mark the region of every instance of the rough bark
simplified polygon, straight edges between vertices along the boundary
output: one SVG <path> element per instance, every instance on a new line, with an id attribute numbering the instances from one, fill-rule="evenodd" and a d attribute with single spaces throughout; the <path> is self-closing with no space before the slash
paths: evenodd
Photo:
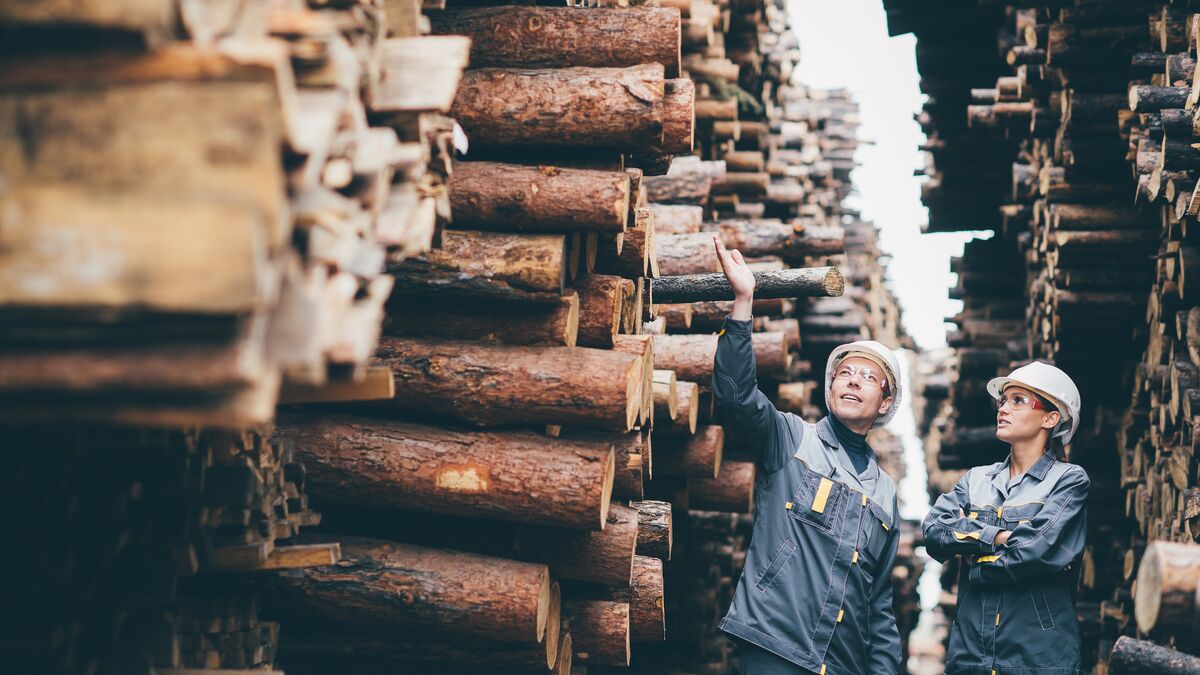
<path id="1" fill-rule="evenodd" d="M 676 276 L 720 271 L 720 264 L 710 234 L 700 232 L 688 234 L 674 234 L 655 237 L 655 248 L 660 273 L 665 276 Z M 661 301 L 655 298 L 656 303 Z"/>
<path id="2" fill-rule="evenodd" d="M 655 304 L 656 315 L 664 319 L 667 329 L 674 332 L 686 332 L 692 326 L 692 305 L 685 303 L 681 304 Z"/>
<path id="3" fill-rule="evenodd" d="M 344 416 L 296 414 L 280 415 L 276 434 L 294 445 L 296 456 L 307 468 L 307 492 L 330 503 L 390 508 L 597 530 L 604 525 L 612 492 L 615 456 L 611 445 L 552 438 L 528 432 L 467 432 L 413 424 Z"/>
<path id="4" fill-rule="evenodd" d="M 783 319 L 776 319 L 764 318 L 762 321 L 762 329 L 766 332 L 781 332 L 785 334 L 787 343 L 790 349 L 799 350 L 801 345 L 801 333 L 799 320 L 787 318 Z"/>
<path id="5" fill-rule="evenodd" d="M 755 477 L 755 464 L 751 462 L 742 462 L 730 461 L 724 463 L 720 476 L 715 479 L 688 479 L 689 507 L 694 509 L 743 513 L 752 512 Z"/>
<path id="6" fill-rule="evenodd" d="M 649 471 L 650 450 L 649 443 L 650 432 L 644 429 L 640 429 L 627 433 L 602 432 L 578 429 L 563 429 L 559 437 L 565 439 L 607 443 L 613 448 L 615 468 L 613 491 L 613 499 L 619 500 L 643 499 L 643 478 Z"/>
<path id="7" fill-rule="evenodd" d="M 362 627 L 352 631 L 348 628 L 296 626 L 291 625 L 279 634 L 280 663 L 289 672 L 321 674 L 340 672 L 352 672 L 363 675 L 393 675 L 397 673 L 423 673 L 431 670 L 448 675 L 473 675 L 486 666 L 486 673 L 500 675 L 558 675 L 553 667 L 561 657 L 564 648 L 571 649 L 570 635 L 556 625 L 557 634 L 551 636 L 551 621 L 547 620 L 547 636 L 537 645 L 509 642 L 498 642 L 477 638 L 467 639 L 452 633 L 427 634 L 421 631 L 387 632 Z M 553 583 L 551 591 L 557 591 L 557 583 Z"/>
<path id="8" fill-rule="evenodd" d="M 780 383 L 776 398 L 776 407 L 782 411 L 802 415 L 810 401 L 811 385 L 805 382 Z"/>
<path id="9" fill-rule="evenodd" d="M 1114 645 L 1108 659 L 1108 672 L 1112 675 L 1193 675 L 1200 671 L 1200 658 L 1164 647 L 1145 640 L 1140 640 L 1126 636 L 1120 636 Z"/>
<path id="10" fill-rule="evenodd" d="M 638 513 L 635 509 L 614 503 L 609 510 L 607 523 L 602 531 L 567 530 L 558 528 L 527 528 L 522 531 L 519 544 L 522 558 L 546 563 L 555 577 L 601 584 L 614 587 L 626 587 L 630 583 L 638 533 Z"/>
<path id="11" fill-rule="evenodd" d="M 715 478 L 719 475 L 724 445 L 724 429 L 718 425 L 708 425 L 698 430 L 696 434 L 691 436 L 670 436 L 657 438 L 656 443 L 658 450 L 658 467 L 662 473 L 701 478 Z"/>
<path id="12" fill-rule="evenodd" d="M 806 297 L 836 297 L 843 294 L 844 282 L 839 270 L 831 267 L 789 269 L 778 272 L 755 272 L 755 298 L 762 299 Z M 674 303 L 733 299 L 733 291 L 722 273 L 669 276 L 653 280 L 651 284 L 651 297 L 655 303 Z"/>
<path id="13" fill-rule="evenodd" d="M 654 7 L 590 8 L 596 10 L 580 14 L 574 8 L 550 7 L 503 6 L 430 13 L 430 20 L 434 34 L 467 36 L 471 38 L 470 66 L 474 68 L 495 67 L 559 68 L 569 66 L 606 67 L 626 67 L 659 62 L 665 69 L 668 77 L 677 77 L 680 69 L 681 29 L 680 15 L 678 9 Z"/>
<path id="14" fill-rule="evenodd" d="M 725 154 L 724 159 L 730 172 L 760 172 L 764 171 L 765 165 L 765 160 L 764 153 L 760 151 L 733 151 Z"/>
<path id="15" fill-rule="evenodd" d="M 1138 627 L 1144 633 L 1151 634 L 1193 633 L 1200 628 L 1200 601 L 1196 592 L 1200 584 L 1200 545 L 1156 541 L 1147 546 L 1138 571 L 1135 604 L 1135 615 Z"/>
<path id="16" fill-rule="evenodd" d="M 463 231 L 445 231 L 442 236 L 442 247 L 389 266 L 388 270 L 395 278 L 394 294 L 435 294 L 459 297 L 547 302 L 554 303 L 563 294 L 568 262 L 566 237 L 559 235 L 526 236 L 498 233 Z"/>
<path id="17" fill-rule="evenodd" d="M 655 235 L 682 234 L 699 232 L 703 218 L 703 208 L 699 206 L 686 205 L 650 204 L 649 207 L 655 216 Z"/>
<path id="18" fill-rule="evenodd" d="M 717 121 L 717 120 L 730 121 L 738 119 L 738 100 L 732 98 L 727 100 L 707 99 L 700 99 L 695 102 L 695 115 L 698 120 Z"/>
<path id="19" fill-rule="evenodd" d="M 629 229 L 624 234 L 621 248 L 605 247 L 597 252 L 596 271 L 605 274 L 612 274 L 630 278 L 646 276 L 649 272 L 654 240 L 653 234 L 643 230 Z"/>
<path id="20" fill-rule="evenodd" d="M 572 636 L 576 660 L 584 664 L 628 667 L 630 657 L 630 607 L 628 603 L 607 601 L 569 600 L 564 603 L 563 613 Z"/>
<path id="21" fill-rule="evenodd" d="M 625 172 L 509 164 L 494 162 L 457 162 L 449 181 L 450 201 L 454 227 L 474 229 L 557 232 L 594 231 L 617 232 L 626 229 L 632 192 L 629 175 Z"/>
<path id="22" fill-rule="evenodd" d="M 631 502 L 631 506 L 637 510 L 639 515 L 639 530 L 636 549 L 637 556 L 648 556 L 670 561 L 673 543 L 672 506 L 670 502 L 651 500 Z"/>
<path id="23" fill-rule="evenodd" d="M 661 64 L 646 64 L 627 68 L 483 69 L 464 72 L 451 112 L 474 144 L 503 146 L 607 146 L 634 152 L 660 143 L 663 133 L 664 70 Z"/>
<path id="24" fill-rule="evenodd" d="M 665 640 L 665 611 L 663 562 L 659 557 L 635 556 L 632 581 L 629 588 L 614 590 L 610 600 L 629 604 L 630 639 L 634 642 L 661 642 Z"/>
<path id="25" fill-rule="evenodd" d="M 414 414 L 432 413 L 456 418 L 480 426 L 495 426 L 517 424 L 574 424 L 586 427 L 630 431 L 641 408 L 644 359 L 615 351 L 567 347 L 496 346 L 473 343 L 383 338 L 377 356 L 378 363 L 393 368 L 397 397 L 383 405 L 387 408 Z"/>
<path id="26" fill-rule="evenodd" d="M 689 153 L 693 150 L 695 133 L 695 86 L 692 80 L 682 78 L 666 80 L 664 90 L 664 104 L 662 142 L 649 150 L 652 155 L 667 155 Z"/>
<path id="27" fill-rule="evenodd" d="M 705 171 L 698 169 L 672 172 L 662 176 L 647 176 L 644 180 L 648 200 L 653 203 L 695 205 L 702 205 L 707 201 L 711 188 L 713 177 Z"/>
<path id="28" fill-rule="evenodd" d="M 431 299 L 401 296 L 389 309 L 384 328 L 386 332 L 398 336 L 468 340 L 517 345 L 553 345 L 576 346 L 580 319 L 580 299 L 576 291 L 569 291 L 555 303 L 507 303 L 503 305 L 475 300 Z"/>
<path id="29" fill-rule="evenodd" d="M 718 335 L 655 335 L 655 368 L 674 370 L 678 378 L 693 382 L 709 382 L 711 376 L 718 339 Z M 752 338 L 758 372 L 759 376 L 770 375 L 781 375 L 787 372 L 789 361 L 786 337 L 783 333 L 753 333 Z"/>
<path id="30" fill-rule="evenodd" d="M 574 285 L 580 299 L 580 312 L 578 338 L 578 345 L 587 347 L 610 348 L 613 343 L 613 339 L 621 329 L 623 314 L 623 301 L 625 297 L 632 297 L 634 283 L 628 279 L 617 276 L 591 274 L 584 277 Z"/>
<path id="31" fill-rule="evenodd" d="M 725 220 L 717 222 L 705 223 L 701 228 L 705 231 L 719 231 L 726 247 L 737 249 L 746 257 L 779 256 L 788 260 L 797 260 L 807 256 L 819 256 L 836 255 L 845 252 L 844 231 L 840 226 L 807 226 L 795 227 L 776 220 Z"/>

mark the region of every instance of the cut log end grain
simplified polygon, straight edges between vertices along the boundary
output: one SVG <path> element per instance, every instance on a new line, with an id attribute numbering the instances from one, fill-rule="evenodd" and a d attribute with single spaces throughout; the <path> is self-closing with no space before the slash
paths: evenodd
<path id="1" fill-rule="evenodd" d="M 1148 635 L 1200 630 L 1200 601 L 1196 592 L 1200 584 L 1200 545 L 1155 541 L 1148 546 L 1138 569 L 1137 584 L 1138 592 L 1135 599 L 1135 617 L 1140 630 Z"/>
<path id="2" fill-rule="evenodd" d="M 677 385 L 675 373 L 669 370 L 653 370 L 653 381 L 655 418 L 666 420 L 673 420 L 677 413 Z"/>
<path id="3" fill-rule="evenodd" d="M 580 298 L 580 323 L 577 341 L 581 346 L 607 348 L 612 346 L 614 337 L 621 331 L 624 315 L 624 302 L 626 297 L 632 298 L 634 285 L 632 281 L 618 276 L 590 274 L 575 283 L 574 287 Z"/>
<path id="4" fill-rule="evenodd" d="M 678 381 L 676 387 L 677 401 L 676 406 L 677 414 L 672 420 L 672 426 L 692 434 L 696 433 L 700 405 L 699 400 L 699 385 L 693 382 Z"/>

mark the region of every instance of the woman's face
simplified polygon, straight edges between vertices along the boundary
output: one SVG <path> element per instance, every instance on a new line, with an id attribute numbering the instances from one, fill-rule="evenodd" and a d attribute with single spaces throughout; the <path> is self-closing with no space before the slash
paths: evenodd
<path id="1" fill-rule="evenodd" d="M 1034 439 L 1044 430 L 1052 430 L 1062 418 L 1058 412 L 1047 411 L 1039 398 L 1031 390 L 1015 385 L 1009 385 L 1004 390 L 998 402 L 996 438 L 1009 443 Z"/>

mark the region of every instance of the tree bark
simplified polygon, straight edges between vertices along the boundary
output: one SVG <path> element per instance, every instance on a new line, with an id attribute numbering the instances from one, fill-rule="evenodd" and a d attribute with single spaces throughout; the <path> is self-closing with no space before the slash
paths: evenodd
<path id="1" fill-rule="evenodd" d="M 1145 640 L 1140 640 L 1126 636 L 1120 636 L 1114 645 L 1108 660 L 1108 672 L 1112 675 L 1193 675 L 1200 671 L 1200 658 L 1164 647 Z"/>
<path id="2" fill-rule="evenodd" d="M 702 224 L 702 231 L 719 231 L 726 247 L 738 249 L 746 257 L 779 256 L 787 260 L 797 260 L 807 256 L 822 256 L 842 254 L 845 250 L 844 231 L 840 226 L 810 226 L 797 228 L 777 220 L 725 220 Z"/>
<path id="3" fill-rule="evenodd" d="M 633 500 L 642 499 L 644 494 L 643 479 L 649 472 L 650 450 L 650 433 L 645 428 L 626 433 L 602 432 L 569 428 L 562 431 L 559 437 L 565 439 L 607 443 L 614 449 L 615 470 L 613 492 L 613 498 L 617 500 Z"/>
<path id="4" fill-rule="evenodd" d="M 563 613 L 572 636 L 576 660 L 584 664 L 628 667 L 630 657 L 630 607 L 628 603 L 607 601 L 569 600 L 564 603 Z"/>
<path id="5" fill-rule="evenodd" d="M 654 236 L 650 231 L 631 229 L 624 233 L 622 245 L 618 250 L 608 246 L 598 251 L 595 271 L 604 274 L 611 274 L 629 278 L 648 276 L 650 272 L 650 261 L 653 254 Z"/>
<path id="6" fill-rule="evenodd" d="M 327 502 L 499 519 L 516 522 L 594 529 L 603 528 L 612 492 L 614 465 L 613 446 L 551 438 L 527 432 L 466 432 L 412 424 L 344 416 L 287 414 L 279 416 L 277 436 L 295 445 L 296 456 L 307 468 L 307 492 Z"/>
<path id="7" fill-rule="evenodd" d="M 637 556 L 648 556 L 670 561 L 673 546 L 672 507 L 670 502 L 650 500 L 631 502 L 631 506 L 637 510 L 639 515 L 639 530 L 636 549 Z"/>
<path id="8" fill-rule="evenodd" d="M 471 343 L 383 338 L 377 355 L 378 363 L 393 368 L 397 397 L 381 406 L 414 414 L 436 413 L 481 426 L 495 426 L 517 424 L 575 424 L 586 427 L 630 431 L 642 406 L 644 359 L 615 351 L 578 348 L 499 346 Z"/>
<path id="9" fill-rule="evenodd" d="M 580 313 L 578 337 L 578 345 L 588 347 L 611 348 L 614 338 L 621 329 L 623 314 L 623 299 L 627 296 L 632 297 L 634 285 L 632 281 L 616 276 L 592 274 L 584 277 L 574 285 L 580 297 Z"/>
<path id="10" fill-rule="evenodd" d="M 664 235 L 655 239 L 655 246 L 660 274 L 666 276 L 676 276 L 720 271 L 720 264 L 712 240 L 712 234 L 702 233 Z"/>
<path id="11" fill-rule="evenodd" d="M 730 172 L 762 172 L 765 168 L 765 160 L 764 153 L 760 151 L 733 151 L 725 154 L 724 159 Z"/>
<path id="12" fill-rule="evenodd" d="M 715 478 L 719 475 L 724 445 L 724 429 L 718 425 L 708 425 L 698 430 L 695 435 L 678 437 L 670 436 L 656 438 L 658 467 L 662 473 L 701 478 Z"/>
<path id="13" fill-rule="evenodd" d="M 692 205 L 703 205 L 708 199 L 713 179 L 709 173 L 698 167 L 694 170 L 683 170 L 661 176 L 647 176 L 644 180 L 648 200 L 654 203 Z"/>
<path id="14" fill-rule="evenodd" d="M 684 78 L 666 80 L 664 87 L 664 107 L 662 141 L 655 147 L 650 149 L 650 154 L 667 155 L 691 153 L 694 147 L 695 125 L 695 86 L 692 80 Z"/>
<path id="15" fill-rule="evenodd" d="M 458 297 L 545 302 L 555 304 L 563 293 L 567 274 L 567 241 L 563 235 L 526 236 L 498 233 L 459 231 L 445 231 L 442 237 L 442 247 L 389 266 L 388 270 L 395 278 L 394 294 L 434 294 Z"/>
<path id="16" fill-rule="evenodd" d="M 625 231 L 630 210 L 631 182 L 627 172 L 522 165 L 493 162 L 457 162 L 448 182 L 453 226 L 475 229 L 551 232 L 601 231 L 608 232 Z"/>
<path id="17" fill-rule="evenodd" d="M 807 297 L 836 297 L 843 294 L 844 282 L 838 268 L 828 267 L 790 269 L 779 272 L 755 272 L 755 298 L 761 299 Z M 655 303 L 671 303 L 716 300 L 732 300 L 735 294 L 722 273 L 669 276 L 653 280 L 651 287 L 651 297 Z"/>
<path id="18" fill-rule="evenodd" d="M 713 365 L 718 339 L 718 335 L 655 335 L 655 368 L 674 370 L 678 378 L 693 382 L 707 382 L 711 379 Z M 758 376 L 786 374 L 790 361 L 785 334 L 781 333 L 753 333 L 752 338 Z"/>
<path id="19" fill-rule="evenodd" d="M 415 628 L 535 645 L 542 642 L 550 612 L 551 587 L 550 574 L 546 566 L 465 553 L 424 548 L 375 539 L 339 536 L 343 559 L 336 565 L 296 570 L 272 579 L 270 599 L 290 615 L 346 625 L 403 631 Z"/>
<path id="20" fill-rule="evenodd" d="M 776 407 L 782 411 L 802 415 L 810 402 L 812 385 L 808 382 L 792 382 L 779 384 L 776 399 Z"/>
<path id="21" fill-rule="evenodd" d="M 520 535 L 520 557 L 545 563 L 556 577 L 602 584 L 614 587 L 627 587 L 630 583 L 638 533 L 638 513 L 635 509 L 614 503 L 610 508 L 607 523 L 602 531 L 584 531 L 555 528 L 525 528 Z"/>
<path id="22" fill-rule="evenodd" d="M 554 304 L 512 302 L 502 305 L 474 300 L 439 300 L 410 296 L 401 296 L 390 306 L 383 330 L 396 336 L 468 340 L 517 345 L 547 345 L 576 346 L 579 329 L 580 315 L 580 297 L 575 291 L 569 291 Z"/>
<path id="23" fill-rule="evenodd" d="M 674 332 L 686 332 L 692 326 L 692 305 L 686 303 L 678 304 L 655 305 L 656 315 L 664 319 L 667 330 Z"/>
<path id="24" fill-rule="evenodd" d="M 755 463 L 731 461 L 724 463 L 720 476 L 714 479 L 688 479 L 689 508 L 693 509 L 745 513 L 752 513 L 755 476 Z"/>
<path id="25" fill-rule="evenodd" d="M 665 69 L 668 77 L 677 77 L 680 70 L 681 24 L 678 9 L 653 7 L 593 8 L 585 14 L 579 14 L 574 8 L 503 6 L 431 13 L 430 17 L 433 33 L 443 35 L 464 35 L 471 38 L 470 64 L 472 68 L 498 67 L 557 68 L 572 66 L 603 67 L 626 67 L 659 62 Z"/>
<path id="26" fill-rule="evenodd" d="M 611 596 L 611 601 L 629 604 L 630 639 L 634 642 L 662 642 L 666 638 L 663 560 L 658 558 L 638 555 L 634 560 L 632 581 L 628 588 L 615 589 Z"/>
<path id="27" fill-rule="evenodd" d="M 627 68 L 483 69 L 464 72 L 451 112 L 474 144 L 501 146 L 605 146 L 633 152 L 660 144 L 663 134 L 664 71 L 661 64 L 646 64 Z"/>
<path id="28" fill-rule="evenodd" d="M 787 318 L 783 319 L 776 319 L 764 318 L 762 321 L 762 328 L 764 332 L 783 332 L 786 336 L 786 342 L 790 349 L 799 350 L 801 345 L 801 334 L 799 320 Z"/>
<path id="29" fill-rule="evenodd" d="M 703 208 L 699 206 L 686 205 L 650 204 L 649 208 L 655 215 L 655 235 L 684 234 L 699 232 L 703 218 Z"/>
<path id="30" fill-rule="evenodd" d="M 1193 633 L 1200 628 L 1200 601 L 1196 592 L 1200 584 L 1200 545 L 1155 541 L 1147 547 L 1138 571 L 1135 604 L 1135 615 L 1139 629 L 1146 634 L 1176 634 Z"/>

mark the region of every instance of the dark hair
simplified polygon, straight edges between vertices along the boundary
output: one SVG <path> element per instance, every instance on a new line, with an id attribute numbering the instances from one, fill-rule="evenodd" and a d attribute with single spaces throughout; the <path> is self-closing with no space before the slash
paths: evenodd
<path id="1" fill-rule="evenodd" d="M 1054 459 L 1061 461 L 1065 460 L 1065 448 L 1061 437 L 1051 436 L 1047 442 L 1045 452 Z M 1060 414 L 1060 421 L 1063 415 L 1056 405 L 1045 397 L 1035 392 L 1032 393 L 1041 404 L 1047 413 L 1054 412 Z M 1051 434 L 1053 434 L 1054 429 L 1051 429 Z"/>

